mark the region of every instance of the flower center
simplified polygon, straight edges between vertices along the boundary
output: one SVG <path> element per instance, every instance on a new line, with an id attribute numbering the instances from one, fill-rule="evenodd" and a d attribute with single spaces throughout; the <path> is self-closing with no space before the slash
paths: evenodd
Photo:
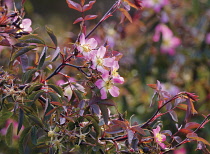
<path id="1" fill-rule="evenodd" d="M 170 40 L 169 39 L 165 39 L 164 41 L 163 39 L 163 45 L 166 46 L 170 46 Z"/>
<path id="2" fill-rule="evenodd" d="M 154 5 L 155 4 L 159 3 L 159 0 L 153 0 Z"/>
<path id="3" fill-rule="evenodd" d="M 105 84 L 106 89 L 111 89 L 112 85 L 112 84 L 111 80 L 107 80 L 109 81 L 106 81 L 106 86 Z"/>
<path id="4" fill-rule="evenodd" d="M 112 73 L 112 77 L 113 76 L 117 77 L 119 75 L 117 71 L 117 69 L 113 69 Z"/>
<path id="5" fill-rule="evenodd" d="M 102 66 L 103 66 L 103 59 L 102 58 L 98 58 L 97 61 L 97 65 Z"/>
<path id="6" fill-rule="evenodd" d="M 91 51 L 90 46 L 89 44 L 84 44 L 83 46 L 82 44 L 83 51 L 87 52 Z"/>
<path id="7" fill-rule="evenodd" d="M 162 142 L 163 140 L 162 134 L 158 133 L 156 135 L 156 139 L 158 142 Z"/>

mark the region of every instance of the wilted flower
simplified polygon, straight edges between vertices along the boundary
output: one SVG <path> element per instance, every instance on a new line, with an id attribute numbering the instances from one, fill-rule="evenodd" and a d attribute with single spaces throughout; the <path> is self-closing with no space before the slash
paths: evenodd
<path id="1" fill-rule="evenodd" d="M 97 47 L 97 42 L 94 38 L 86 39 L 85 40 L 85 35 L 82 33 L 80 37 L 80 41 L 78 46 L 77 47 L 78 51 L 80 51 L 83 55 L 85 59 L 90 60 L 92 56 L 91 52 Z"/>
<path id="2" fill-rule="evenodd" d="M 163 143 L 161 142 L 164 142 L 166 140 L 166 136 L 165 135 L 160 133 L 160 126 L 156 126 L 158 127 L 155 129 L 153 129 L 153 132 L 156 143 L 158 143 L 164 150 L 166 147 L 167 146 Z"/>
<path id="3" fill-rule="evenodd" d="M 154 33 L 153 40 L 154 42 L 158 42 L 160 39 L 161 33 L 162 35 L 162 41 L 161 48 L 161 52 L 171 54 L 169 55 L 174 55 L 175 53 L 175 48 L 181 44 L 180 39 L 174 36 L 172 31 L 165 25 L 163 24 L 159 24 L 161 25 L 156 26 L 155 31 L 155 35 Z"/>
<path id="4" fill-rule="evenodd" d="M 152 8 L 156 11 L 154 12 L 160 12 L 161 8 L 166 5 L 168 4 L 168 0 L 144 0 L 143 2 L 143 6 L 147 8 Z"/>

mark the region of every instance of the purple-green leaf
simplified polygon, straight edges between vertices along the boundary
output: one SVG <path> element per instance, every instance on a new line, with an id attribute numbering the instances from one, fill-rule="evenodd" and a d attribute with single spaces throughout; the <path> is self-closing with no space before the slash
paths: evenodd
<path id="1" fill-rule="evenodd" d="M 31 46 L 24 47 L 15 52 L 12 57 L 11 60 L 12 61 L 16 58 L 22 55 L 35 48 L 37 47 L 35 45 L 31 45 Z"/>
<path id="2" fill-rule="evenodd" d="M 42 51 L 41 55 L 40 56 L 38 68 L 39 69 L 42 67 L 46 58 L 46 53 L 48 48 L 45 46 Z"/>
<path id="3" fill-rule="evenodd" d="M 50 28 L 46 26 L 46 30 L 51 39 L 56 47 L 57 47 L 57 38 L 53 32 Z"/>
<path id="4" fill-rule="evenodd" d="M 12 145 L 13 135 L 13 123 L 10 123 L 9 127 L 7 129 L 6 138 L 5 136 L 5 141 L 8 146 L 11 146 Z"/>
<path id="5" fill-rule="evenodd" d="M 19 111 L 18 124 L 17 135 L 18 135 L 22 127 L 24 118 L 24 113 L 22 109 L 20 107 Z"/>

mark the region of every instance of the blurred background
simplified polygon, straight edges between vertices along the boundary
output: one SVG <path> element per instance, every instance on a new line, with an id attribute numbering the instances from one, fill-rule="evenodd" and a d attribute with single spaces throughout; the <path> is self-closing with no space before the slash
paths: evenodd
<path id="1" fill-rule="evenodd" d="M 115 98 L 119 109 L 122 113 L 126 112 L 128 120 L 133 115 L 132 121 L 137 121 L 141 123 L 145 122 L 156 110 L 156 106 L 148 108 L 154 91 L 146 85 L 149 84 L 154 84 L 159 80 L 165 90 L 174 95 L 181 91 L 185 91 L 193 93 L 199 96 L 199 101 L 195 103 L 196 110 L 203 115 L 199 114 L 193 117 L 194 121 L 201 123 L 204 118 L 203 116 L 210 113 L 210 0 L 189 0 L 175 1 L 177 0 L 160 1 L 149 3 L 150 0 L 143 1 L 143 9 L 138 11 L 132 8 L 130 12 L 134 23 L 130 23 L 128 20 L 119 25 L 121 14 L 117 13 L 105 21 L 91 36 L 96 38 L 102 45 L 107 41 L 111 49 L 121 52 L 124 56 L 120 61 L 120 75 L 125 78 L 125 83 L 120 87 L 121 91 L 120 97 Z M 26 0 L 25 7 L 26 14 L 25 17 L 32 20 L 32 27 L 35 33 L 39 34 L 48 44 L 52 43 L 45 30 L 45 25 L 49 26 L 58 38 L 59 46 L 67 46 L 76 39 L 80 29 L 80 24 L 72 25 L 73 21 L 81 15 L 76 11 L 68 8 L 65 0 Z M 103 15 L 112 5 L 116 1 L 110 0 L 98 0 L 94 5 L 92 10 L 85 12 L 88 14 L 97 14 L 99 18 L 86 22 L 87 32 L 98 22 Z M 160 119 L 163 123 L 165 129 L 170 129 L 175 130 L 175 126 L 170 116 L 166 115 Z M 210 142 L 210 124 L 206 124 L 205 129 L 200 130 L 198 134 Z M 192 154 L 200 153 L 200 151 L 194 151 L 196 144 L 192 145 L 191 143 L 184 146 L 188 152 Z M 184 112 L 177 110 L 179 117 L 185 117 Z M 20 7 L 20 1 L 15 1 L 17 8 Z M 179 127 L 182 123 L 183 118 L 180 118 Z M 0 62 L 3 58 L 3 53 L 1 53 Z M 65 70 L 66 74 L 71 73 L 69 70 Z"/>

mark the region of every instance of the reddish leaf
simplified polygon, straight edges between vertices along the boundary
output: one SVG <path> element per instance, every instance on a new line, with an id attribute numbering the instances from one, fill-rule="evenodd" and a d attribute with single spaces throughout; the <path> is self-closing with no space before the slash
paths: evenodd
<path id="1" fill-rule="evenodd" d="M 157 88 L 157 84 L 147 84 L 147 86 L 149 86 L 151 88 L 156 90 Z"/>
<path id="2" fill-rule="evenodd" d="M 132 19 L 129 13 L 128 14 L 128 10 L 127 12 L 124 8 L 119 8 L 119 12 L 120 10 L 126 18 L 131 22 L 129 23 L 132 23 Z"/>
<path id="3" fill-rule="evenodd" d="M 174 121 L 177 122 L 178 122 L 178 120 L 176 112 L 174 110 L 170 110 L 172 111 L 169 111 L 169 113 Z"/>
<path id="4" fill-rule="evenodd" d="M 84 19 L 85 20 L 91 20 L 96 18 L 98 16 L 96 15 L 86 15 Z"/>
<path id="5" fill-rule="evenodd" d="M 186 122 L 185 128 L 190 129 L 191 129 L 197 128 L 201 125 L 195 122 L 188 122 L 187 124 Z"/>
<path id="6" fill-rule="evenodd" d="M 151 121 L 152 122 L 158 118 L 159 117 L 167 113 L 168 112 L 164 113 L 160 113 L 155 116 Z"/>
<path id="7" fill-rule="evenodd" d="M 116 124 L 117 125 L 113 125 L 107 129 L 106 130 L 105 132 L 109 134 L 115 134 L 120 133 L 124 131 L 120 125 Z"/>
<path id="8" fill-rule="evenodd" d="M 112 122 L 113 124 L 117 124 L 122 127 L 122 128 L 127 129 L 128 126 L 129 128 L 129 123 L 126 121 L 116 120 L 112 120 Z"/>
<path id="9" fill-rule="evenodd" d="M 83 21 L 85 20 L 81 17 L 78 18 L 72 23 L 75 24 L 79 22 Z"/>
<path id="10" fill-rule="evenodd" d="M 123 57 L 123 54 L 117 51 L 112 51 L 111 56 L 115 57 L 115 60 L 118 61 Z"/>
<path id="11" fill-rule="evenodd" d="M 80 2 L 82 6 L 84 5 L 85 1 L 86 0 L 81 0 L 81 2 Z"/>
<path id="12" fill-rule="evenodd" d="M 161 131 L 161 134 L 163 134 L 171 136 L 172 134 L 173 133 L 169 130 L 165 130 Z"/>
<path id="13" fill-rule="evenodd" d="M 22 0 L 22 6 L 24 4 L 26 0 Z"/>
<path id="14" fill-rule="evenodd" d="M 88 4 L 84 5 L 82 9 L 83 9 L 83 13 L 84 12 L 91 9 L 93 5 L 96 1 L 90 1 Z"/>
<path id="15" fill-rule="evenodd" d="M 191 105 L 191 111 L 193 115 L 195 114 L 199 114 L 198 113 L 195 109 L 194 106 L 192 99 L 189 100 L 189 101 Z"/>
<path id="16" fill-rule="evenodd" d="M 106 105 L 99 104 L 99 107 L 101 111 L 102 116 L 104 120 L 105 124 L 108 124 L 109 118 L 109 113 L 108 109 Z"/>
<path id="17" fill-rule="evenodd" d="M 115 106 L 116 105 L 114 101 L 110 99 L 106 99 L 104 100 L 100 100 L 99 104 L 107 105 L 108 106 Z"/>
<path id="18" fill-rule="evenodd" d="M 186 134 L 190 133 L 194 132 L 193 131 L 189 129 L 183 128 L 184 129 L 180 129 L 179 132 Z"/>
<path id="19" fill-rule="evenodd" d="M 135 4 L 137 8 L 141 9 L 142 7 L 141 3 L 143 2 L 140 0 L 134 0 L 134 4 Z"/>
<path id="20" fill-rule="evenodd" d="M 132 131 L 137 132 L 143 135 L 146 135 L 143 129 L 139 126 L 132 126 L 134 127 L 130 128 Z"/>
<path id="21" fill-rule="evenodd" d="M 75 9 L 76 10 L 80 12 L 83 12 L 81 5 L 71 0 L 66 0 L 67 3 L 69 8 Z"/>
<path id="22" fill-rule="evenodd" d="M 59 106 L 64 106 L 59 102 L 55 102 L 53 101 L 49 103 L 51 103 L 51 104 Z"/>
<path id="23" fill-rule="evenodd" d="M 98 105 L 96 104 L 91 104 L 90 107 L 95 114 L 100 115 L 100 110 Z"/>
<path id="24" fill-rule="evenodd" d="M 134 132 L 132 130 L 128 129 L 127 128 L 128 139 L 128 143 L 131 144 L 134 136 Z"/>
<path id="25" fill-rule="evenodd" d="M 185 111 L 187 110 L 187 105 L 185 104 L 180 104 L 176 107 L 178 108 Z"/>
<path id="26" fill-rule="evenodd" d="M 0 41 L 0 45 L 5 46 L 10 46 L 11 45 L 9 41 L 6 39 L 4 39 Z"/>
<path id="27" fill-rule="evenodd" d="M 178 143 L 182 142 L 182 140 L 179 136 L 175 136 L 173 137 L 176 142 Z"/>
<path id="28" fill-rule="evenodd" d="M 205 144 L 210 146 L 210 143 L 204 139 L 200 137 L 198 137 L 196 133 L 188 133 L 186 137 L 190 139 L 191 139 L 202 142 Z"/>

